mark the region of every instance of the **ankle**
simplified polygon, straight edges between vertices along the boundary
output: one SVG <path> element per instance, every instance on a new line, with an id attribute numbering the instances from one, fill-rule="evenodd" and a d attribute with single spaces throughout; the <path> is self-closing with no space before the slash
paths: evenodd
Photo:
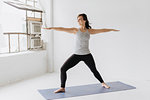
<path id="1" fill-rule="evenodd" d="M 102 82 L 102 84 L 105 84 L 105 82 Z"/>

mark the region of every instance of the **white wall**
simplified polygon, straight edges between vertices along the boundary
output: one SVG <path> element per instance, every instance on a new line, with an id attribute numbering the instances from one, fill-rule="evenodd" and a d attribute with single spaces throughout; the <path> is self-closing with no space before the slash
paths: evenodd
<path id="1" fill-rule="evenodd" d="M 41 50 L 43 51 L 31 51 L 18 53 L 6 54 L 1 54 L 0 57 L 0 85 L 4 85 L 10 83 L 21 80 L 34 77 L 40 75 L 41 75 L 47 72 L 47 55 L 46 50 Z"/>
<path id="2" fill-rule="evenodd" d="M 77 21 L 77 15 L 80 13 L 87 13 L 89 20 L 92 24 L 90 25 L 94 28 L 110 28 L 119 29 L 121 32 L 111 32 L 92 35 L 90 41 L 90 49 L 95 59 L 96 65 L 98 69 L 102 75 L 107 81 L 107 79 L 116 78 L 120 79 L 122 78 L 127 79 L 148 80 L 150 75 L 149 71 L 150 69 L 150 65 L 149 61 L 150 57 L 150 41 L 149 36 L 150 38 L 150 32 L 149 28 L 150 24 L 150 5 L 149 7 L 150 1 L 148 0 L 54 0 L 54 26 L 71 27 L 79 27 Z M 54 31 L 54 61 L 55 71 L 59 71 L 60 68 L 67 58 L 72 55 L 74 47 L 74 34 L 69 34 L 64 32 Z M 80 74 L 84 72 L 88 73 L 87 68 L 81 66 L 87 66 L 82 62 L 77 65 L 77 67 L 69 71 L 77 71 L 77 74 Z"/>
<path id="3" fill-rule="evenodd" d="M 51 31 L 42 29 L 41 32 L 42 30 L 42 36 L 41 36 L 43 41 L 46 43 L 47 54 L 48 56 L 47 55 L 48 59 L 47 57 L 48 68 L 48 72 L 52 72 L 54 71 L 53 68 L 54 68 L 53 61 L 54 57 L 53 59 L 53 32 Z M 52 21 L 53 17 L 53 0 L 38 0 L 40 4 L 42 9 L 44 10 L 43 17 L 43 26 L 41 27 L 49 27 L 53 26 L 53 19 Z"/>

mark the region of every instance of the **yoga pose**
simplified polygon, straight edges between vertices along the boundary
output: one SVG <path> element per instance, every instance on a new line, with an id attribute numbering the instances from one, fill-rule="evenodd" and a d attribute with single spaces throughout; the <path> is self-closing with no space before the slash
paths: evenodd
<path id="1" fill-rule="evenodd" d="M 61 77 L 60 75 L 61 81 L 61 88 L 53 92 L 57 93 L 60 92 L 65 92 L 65 85 L 67 77 L 67 73 L 66 75 L 67 70 L 73 67 L 81 61 L 85 61 L 83 62 L 87 65 L 94 75 L 100 82 L 104 88 L 110 88 L 103 80 L 100 74 L 97 70 L 95 64 L 94 59 L 91 53 L 90 52 L 89 47 L 89 43 L 90 35 L 94 35 L 94 34 L 106 32 L 113 31 L 118 31 L 120 30 L 110 29 L 92 29 L 90 25 L 86 14 L 82 13 L 84 14 L 79 14 L 77 17 L 78 22 L 80 26 L 80 28 L 72 28 L 56 27 L 44 28 L 42 29 L 47 29 L 51 30 L 52 29 L 58 31 L 62 31 L 67 32 L 73 34 L 75 34 L 75 40 L 76 38 L 75 46 L 75 50 L 74 54 L 71 55 L 65 62 L 62 66 L 60 72 L 61 70 Z"/>

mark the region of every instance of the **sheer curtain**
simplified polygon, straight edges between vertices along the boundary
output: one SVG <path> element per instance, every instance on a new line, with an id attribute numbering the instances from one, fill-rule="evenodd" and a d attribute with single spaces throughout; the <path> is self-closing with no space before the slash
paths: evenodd
<path id="1" fill-rule="evenodd" d="M 50 14 L 49 16 L 50 10 L 49 8 L 51 7 L 49 7 L 50 5 L 48 0 L 38 0 L 39 7 L 43 10 L 43 12 L 42 17 L 43 15 L 42 19 L 43 23 L 42 27 L 49 27 L 49 18 Z M 45 33 L 48 33 L 48 30 L 46 30 L 42 29 L 41 32 L 42 33 L 41 36 L 42 40 L 46 43 L 48 42 L 48 38 L 49 36 Z"/>
<path id="2" fill-rule="evenodd" d="M 25 19 L 26 15 L 25 16 L 26 12 L 23 10 L 21 10 L 11 6 L 5 3 L 1 0 L 0 1 L 0 54 L 3 53 L 8 53 L 8 35 L 4 35 L 3 33 L 8 32 L 26 32 L 26 23 Z M 18 42 L 17 37 L 18 39 L 18 35 L 12 35 L 10 36 L 11 40 L 10 39 L 11 47 L 11 52 L 17 52 L 18 50 Z M 26 35 L 20 35 L 20 50 L 23 51 L 27 50 L 27 39 Z M 18 0 L 24 2 L 24 4 L 26 0 Z"/>
<path id="3" fill-rule="evenodd" d="M 20 10 L 5 3 L 1 0 L 0 1 L 0 6 L 1 4 L 0 11 L 1 20 L 0 22 L 1 26 L 0 24 L 0 53 L 8 53 L 8 35 L 4 35 L 3 33 L 8 32 L 25 32 L 25 11 L 21 10 Z M 17 52 L 18 50 L 18 38 L 17 36 L 19 35 L 11 35 L 10 37 L 11 52 Z M 27 49 L 26 42 L 26 36 L 24 35 L 20 35 L 20 47 L 21 51 L 23 51 Z M 26 0 L 20 0 L 24 2 Z"/>
<path id="4" fill-rule="evenodd" d="M 7 42 L 7 37 L 3 35 L 3 26 L 2 28 L 3 24 L 3 19 L 4 21 L 3 16 L 2 10 L 3 6 L 3 2 L 4 1 L 0 0 L 0 53 L 8 52 L 8 47 L 7 46 L 8 40 Z"/>
<path id="5" fill-rule="evenodd" d="M 8 32 L 26 32 L 25 13 L 26 14 L 24 10 L 20 10 L 5 3 L 1 0 L 0 1 L 0 54 L 3 53 L 7 53 L 9 52 L 8 45 L 9 47 L 8 42 L 8 35 L 4 35 L 3 33 Z M 37 0 L 38 3 L 37 3 L 36 7 L 38 7 L 42 9 L 44 11 L 42 21 L 43 19 L 43 26 L 41 27 L 47 27 L 47 23 L 50 21 L 47 21 L 48 18 L 45 12 L 46 11 L 48 12 L 49 10 L 47 11 L 49 4 L 46 3 L 49 1 L 45 0 Z M 11 35 L 11 52 L 15 52 L 18 51 L 18 42 L 17 37 L 18 39 L 17 35 Z M 27 44 L 26 36 L 24 35 L 20 35 L 20 47 L 21 51 L 27 50 L 26 46 Z M 42 30 L 42 39 L 45 41 L 49 40 L 47 39 L 47 35 L 43 33 L 47 33 L 47 30 Z M 30 3 L 32 4 L 31 0 L 29 0 L 28 3 L 29 5 Z M 33 13 L 29 13 L 28 15 L 32 16 Z M 24 2 L 27 0 L 18 0 Z M 39 15 L 37 14 L 36 14 L 37 16 Z"/>

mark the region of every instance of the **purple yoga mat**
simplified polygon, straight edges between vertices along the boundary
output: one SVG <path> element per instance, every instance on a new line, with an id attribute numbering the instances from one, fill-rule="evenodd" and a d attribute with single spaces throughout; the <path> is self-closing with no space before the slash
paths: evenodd
<path id="1" fill-rule="evenodd" d="M 45 89 L 42 89 L 38 90 L 41 95 L 47 100 L 53 100 L 55 99 L 66 98 L 80 96 L 91 95 L 105 93 L 111 92 L 122 91 L 134 89 L 136 89 L 136 87 L 123 83 L 119 81 L 115 81 L 117 82 L 107 82 L 107 83 L 110 87 L 111 88 L 107 89 L 103 87 L 102 87 L 100 83 L 98 84 L 92 84 L 84 85 L 76 86 L 66 87 L 65 90 L 67 92 L 63 93 L 52 93 L 56 90 L 60 88 Z"/>

